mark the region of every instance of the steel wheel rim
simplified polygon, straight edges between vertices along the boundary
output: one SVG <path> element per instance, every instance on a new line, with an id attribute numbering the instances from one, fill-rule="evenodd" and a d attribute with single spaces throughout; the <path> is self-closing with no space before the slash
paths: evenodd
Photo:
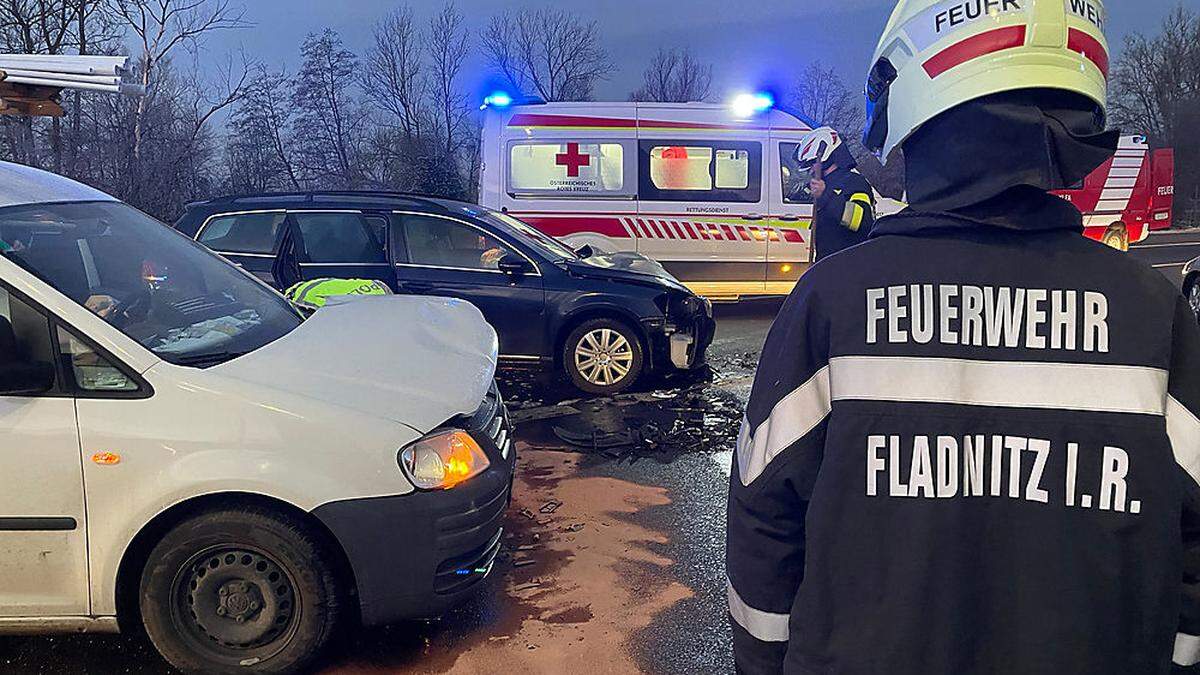
<path id="1" fill-rule="evenodd" d="M 271 556 L 253 547 L 228 544 L 209 547 L 193 555 L 177 572 L 172 584 L 171 614 L 176 630 L 195 646 L 221 660 L 243 665 L 248 661 L 262 661 L 277 655 L 287 646 L 299 627 L 301 612 L 296 583 L 291 573 Z"/>
<path id="2" fill-rule="evenodd" d="M 612 386 L 624 380 L 633 368 L 634 352 L 631 343 L 617 330 L 610 328 L 597 328 L 584 334 L 577 343 L 574 352 L 574 361 L 577 372 L 590 384 L 598 386 Z"/>

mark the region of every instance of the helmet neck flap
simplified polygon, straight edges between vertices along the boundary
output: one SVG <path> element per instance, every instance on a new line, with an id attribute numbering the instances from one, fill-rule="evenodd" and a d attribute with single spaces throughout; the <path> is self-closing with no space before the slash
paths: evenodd
<path id="1" fill-rule="evenodd" d="M 1028 186 L 1044 191 L 1066 189 L 1078 183 L 1115 153 L 1120 131 L 1105 131 L 1105 115 L 1097 104 L 1084 97 L 1060 90 L 1033 89 L 1000 93 L 966 102 L 928 121 L 903 143 L 908 201 L 917 212 L 955 211 L 983 203 L 1017 186 Z"/>

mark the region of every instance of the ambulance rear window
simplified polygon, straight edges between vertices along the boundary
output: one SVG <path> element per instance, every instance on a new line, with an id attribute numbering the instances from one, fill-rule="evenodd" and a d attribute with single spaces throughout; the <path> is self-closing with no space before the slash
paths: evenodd
<path id="1" fill-rule="evenodd" d="M 577 196 L 583 193 L 587 198 L 604 197 L 631 197 L 635 189 L 626 178 L 626 150 L 620 142 L 579 141 L 516 143 L 509 147 L 509 191 L 512 196 L 535 196 L 543 198 L 551 196 Z"/>

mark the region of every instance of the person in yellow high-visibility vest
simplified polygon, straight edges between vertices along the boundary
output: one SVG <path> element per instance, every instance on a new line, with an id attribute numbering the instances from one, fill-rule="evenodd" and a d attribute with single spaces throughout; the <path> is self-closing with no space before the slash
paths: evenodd
<path id="1" fill-rule="evenodd" d="M 392 295 L 392 291 L 382 281 L 366 279 L 348 279 L 322 278 L 297 283 L 285 291 L 285 297 L 297 306 L 313 311 L 325 306 L 329 298 L 339 296 Z"/>

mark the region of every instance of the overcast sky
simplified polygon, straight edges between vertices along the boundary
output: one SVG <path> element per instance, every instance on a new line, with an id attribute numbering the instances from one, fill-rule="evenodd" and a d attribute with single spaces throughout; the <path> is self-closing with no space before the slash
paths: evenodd
<path id="1" fill-rule="evenodd" d="M 597 99 L 624 100 L 639 83 L 644 66 L 659 46 L 690 46 L 697 55 L 715 65 L 715 95 L 778 82 L 799 66 L 818 58 L 837 68 L 853 88 L 858 89 L 880 32 L 894 3 L 884 0 L 559 0 L 552 3 L 516 0 L 455 0 L 475 31 L 482 27 L 493 13 L 505 8 L 554 6 L 596 21 L 604 44 L 613 58 L 617 71 L 597 88 Z M 209 57 L 241 45 L 254 57 L 294 72 L 299 56 L 299 46 L 306 34 L 329 27 L 340 33 L 347 46 L 358 54 L 365 52 L 371 40 L 371 23 L 403 2 L 392 0 L 243 0 L 251 28 L 228 32 L 209 42 Z M 1118 52 L 1122 38 L 1131 31 L 1154 33 L 1177 0 L 1109 0 L 1109 40 Z M 474 92 L 487 79 L 481 62 L 475 60 L 463 85 Z M 441 6 L 441 0 L 415 0 L 409 3 L 423 22 Z"/>

